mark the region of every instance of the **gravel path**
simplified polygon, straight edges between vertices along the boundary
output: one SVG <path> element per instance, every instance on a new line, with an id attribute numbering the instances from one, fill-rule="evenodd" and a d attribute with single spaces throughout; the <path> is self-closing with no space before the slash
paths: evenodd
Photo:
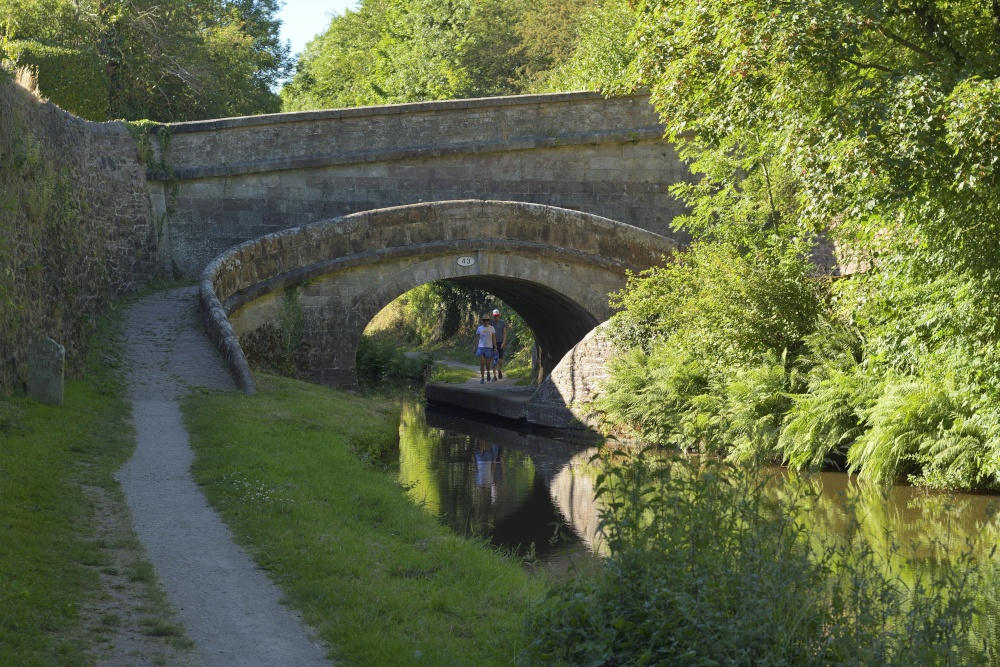
<path id="1" fill-rule="evenodd" d="M 189 637 L 194 641 L 202 667 L 270 667 L 328 665 L 321 643 L 310 637 L 299 618 L 280 603 L 281 592 L 233 541 L 230 532 L 207 502 L 189 474 L 193 457 L 177 400 L 192 387 L 234 389 L 233 382 L 196 318 L 197 288 L 189 287 L 153 294 L 132 308 L 127 319 L 127 356 L 131 363 L 129 393 L 137 437 L 136 453 L 118 474 L 138 534 Z"/>

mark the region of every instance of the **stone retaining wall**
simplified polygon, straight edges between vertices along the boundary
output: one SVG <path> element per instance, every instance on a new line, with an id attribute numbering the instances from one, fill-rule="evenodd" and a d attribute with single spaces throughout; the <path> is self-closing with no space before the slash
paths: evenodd
<path id="1" fill-rule="evenodd" d="M 65 346 L 69 374 L 81 372 L 87 338 L 109 302 L 122 294 L 140 289 L 156 272 L 157 239 L 145 178 L 145 166 L 140 163 L 136 145 L 123 123 L 95 123 L 81 120 L 49 103 L 43 103 L 19 85 L 0 79 L 0 395 L 19 389 L 25 383 L 27 351 L 32 342 L 48 336 Z"/>
<path id="2" fill-rule="evenodd" d="M 594 329 L 566 354 L 549 376 L 545 379 L 525 406 L 525 418 L 531 423 L 544 426 L 560 428 L 588 428 L 596 430 L 598 426 L 598 417 L 587 410 L 586 405 L 600 389 L 600 385 L 608 377 L 607 362 L 615 352 L 613 344 L 605 333 L 605 324 Z"/>

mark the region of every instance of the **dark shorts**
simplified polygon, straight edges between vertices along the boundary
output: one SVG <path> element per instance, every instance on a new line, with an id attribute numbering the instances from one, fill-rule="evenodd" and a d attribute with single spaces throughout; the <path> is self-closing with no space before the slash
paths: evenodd
<path id="1" fill-rule="evenodd" d="M 504 358 L 504 350 L 502 347 L 498 347 L 496 352 L 496 356 L 499 360 Z"/>

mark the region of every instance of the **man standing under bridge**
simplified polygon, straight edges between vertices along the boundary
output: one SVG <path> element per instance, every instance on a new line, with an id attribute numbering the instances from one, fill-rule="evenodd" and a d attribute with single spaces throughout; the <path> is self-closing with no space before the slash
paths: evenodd
<path id="1" fill-rule="evenodd" d="M 494 379 L 503 379 L 503 374 L 502 370 L 504 355 L 504 350 L 507 327 L 507 322 L 500 317 L 500 310 L 494 309 L 492 313 L 492 325 L 494 329 L 497 344 L 496 359 L 496 370 L 494 375 Z"/>

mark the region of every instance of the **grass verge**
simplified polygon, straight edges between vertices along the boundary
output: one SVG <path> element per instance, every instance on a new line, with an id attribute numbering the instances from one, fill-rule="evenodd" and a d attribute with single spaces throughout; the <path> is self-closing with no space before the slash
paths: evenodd
<path id="1" fill-rule="evenodd" d="M 0 399 L 0 514 L 3 518 L 4 546 L 0 551 L 0 664 L 37 665 L 86 665 L 86 644 L 76 636 L 81 601 L 100 595 L 101 581 L 93 566 L 104 561 L 99 545 L 91 539 L 93 504 L 80 482 L 107 488 L 113 483 L 111 472 L 130 452 L 131 440 L 117 428 L 126 415 L 122 401 L 102 393 L 89 383 L 69 382 L 63 407 L 48 407 L 23 398 Z"/>
<path id="2" fill-rule="evenodd" d="M 289 601 L 320 634 L 337 658 L 351 665 L 511 665 L 526 645 L 522 630 L 529 605 L 543 594 L 544 583 L 528 578 L 518 563 L 507 559 L 479 543 L 459 538 L 410 501 L 396 481 L 351 452 L 371 432 L 383 432 L 389 446 L 394 445 L 396 409 L 392 404 L 273 376 L 259 375 L 259 394 L 252 396 L 229 393 L 194 395 L 183 403 L 185 418 L 196 453 L 195 477 L 238 538 L 286 592 Z"/>
<path id="3" fill-rule="evenodd" d="M 91 341 L 84 380 L 67 382 L 62 407 L 46 406 L 22 397 L 0 398 L 0 620 L 0 665 L 86 665 L 111 654 L 133 651 L 155 660 L 167 657 L 176 664 L 186 664 L 190 643 L 179 631 L 166 642 L 151 638 L 141 629 L 144 624 L 173 622 L 170 609 L 154 577 L 145 582 L 128 582 L 123 567 L 150 567 L 132 531 L 122 495 L 113 475 L 135 448 L 129 408 L 124 398 L 120 337 L 120 316 L 126 301 L 114 306 Z M 119 640 L 128 634 L 128 647 Z"/>
<path id="4" fill-rule="evenodd" d="M 439 363 L 433 366 L 429 381 L 434 382 L 441 382 L 455 384 L 463 384 L 469 380 L 480 376 L 478 370 L 474 371 L 468 368 L 458 367 Z"/>

